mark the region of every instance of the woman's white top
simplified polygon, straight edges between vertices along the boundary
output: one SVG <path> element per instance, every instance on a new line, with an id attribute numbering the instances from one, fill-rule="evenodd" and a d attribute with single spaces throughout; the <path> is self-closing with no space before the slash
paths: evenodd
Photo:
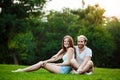
<path id="1" fill-rule="evenodd" d="M 62 58 L 63 62 L 66 62 L 68 59 L 69 53 L 67 51 L 63 56 Z M 74 58 L 74 53 L 73 56 L 72 58 Z"/>

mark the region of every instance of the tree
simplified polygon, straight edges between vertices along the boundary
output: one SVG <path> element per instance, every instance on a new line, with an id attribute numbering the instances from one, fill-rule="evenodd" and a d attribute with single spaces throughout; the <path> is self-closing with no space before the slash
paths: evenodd
<path id="1" fill-rule="evenodd" d="M 22 34 L 26 34 L 30 32 L 31 30 L 29 23 L 29 19 L 33 19 L 31 18 L 39 16 L 43 14 L 42 10 L 43 6 L 46 2 L 46 0 L 1 0 L 0 3 L 0 7 L 2 8 L 2 12 L 0 14 L 1 19 L 0 17 L 1 24 L 0 26 L 1 30 L 0 35 L 1 39 L 0 42 L 2 45 L 0 46 L 5 48 L 3 49 L 2 47 L 2 54 L 4 54 L 8 52 L 12 53 L 14 56 L 13 55 L 14 61 L 17 65 L 18 63 L 17 58 L 13 52 L 10 51 L 14 51 L 15 48 L 16 50 L 17 45 L 14 45 L 13 47 L 12 42 L 13 43 L 17 40 L 15 40 L 18 35 L 22 33 Z M 21 51 L 19 50 L 16 52 L 19 53 L 18 51 Z M 24 39 L 23 42 L 25 39 L 24 37 Z M 17 42 L 19 43 L 18 40 Z M 9 42 L 9 46 L 8 44 Z M 12 47 L 10 47 L 11 45 Z M 6 56 L 8 56 L 7 54 Z M 4 51 L 5 50 L 7 51 Z"/>
<path id="2" fill-rule="evenodd" d="M 120 29 L 120 20 L 115 17 L 111 17 L 113 18 L 108 18 L 106 25 L 106 29 L 109 31 L 112 36 L 114 40 L 115 45 L 115 49 L 113 53 L 113 57 L 112 58 L 111 63 L 113 66 L 111 67 L 115 67 L 119 68 L 120 64 L 120 53 L 119 55 L 120 49 L 120 33 L 119 35 Z"/>

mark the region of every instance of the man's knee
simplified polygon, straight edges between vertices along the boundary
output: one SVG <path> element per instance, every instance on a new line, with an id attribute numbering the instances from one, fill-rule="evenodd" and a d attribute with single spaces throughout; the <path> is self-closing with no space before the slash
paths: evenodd
<path id="1" fill-rule="evenodd" d="M 93 66 L 93 64 L 94 66 L 93 61 L 89 60 L 91 61 L 88 61 L 88 65 L 89 65 Z"/>

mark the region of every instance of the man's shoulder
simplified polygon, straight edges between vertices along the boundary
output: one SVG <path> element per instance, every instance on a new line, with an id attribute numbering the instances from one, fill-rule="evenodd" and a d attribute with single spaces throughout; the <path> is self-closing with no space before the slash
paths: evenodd
<path id="1" fill-rule="evenodd" d="M 88 49 L 92 49 L 90 47 L 86 46 L 84 46 Z"/>
<path id="2" fill-rule="evenodd" d="M 92 51 L 92 49 L 86 46 L 86 49 Z"/>

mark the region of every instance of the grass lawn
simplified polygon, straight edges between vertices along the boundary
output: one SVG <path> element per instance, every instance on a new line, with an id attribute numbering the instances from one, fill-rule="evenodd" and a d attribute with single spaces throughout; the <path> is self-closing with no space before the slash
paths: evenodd
<path id="1" fill-rule="evenodd" d="M 116 69 L 102 68 L 96 68 L 94 69 L 94 73 L 91 75 L 80 75 L 70 74 L 72 73 L 68 74 L 56 74 L 45 71 L 47 70 L 42 69 L 36 70 L 38 71 L 28 72 L 14 73 L 10 71 L 20 68 L 23 68 L 27 66 L 17 65 L 12 65 L 8 64 L 10 65 L 6 64 L 0 64 L 0 80 L 120 80 L 120 69 Z"/>

